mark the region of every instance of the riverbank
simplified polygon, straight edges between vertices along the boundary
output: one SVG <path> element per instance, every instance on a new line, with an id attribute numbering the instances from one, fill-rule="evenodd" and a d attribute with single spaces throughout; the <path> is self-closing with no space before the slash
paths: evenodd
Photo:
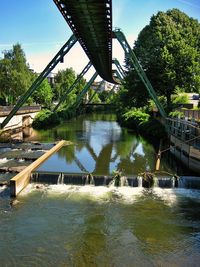
<path id="1" fill-rule="evenodd" d="M 140 115 L 139 113 L 139 116 L 131 116 L 129 117 L 124 114 L 117 114 L 117 120 L 119 124 L 123 127 L 126 127 L 135 131 L 143 136 L 147 137 L 148 138 L 160 140 L 161 139 L 166 139 L 167 137 L 166 129 L 165 128 L 163 124 L 157 119 L 147 114 L 146 113 L 147 116 L 145 118 Z"/>

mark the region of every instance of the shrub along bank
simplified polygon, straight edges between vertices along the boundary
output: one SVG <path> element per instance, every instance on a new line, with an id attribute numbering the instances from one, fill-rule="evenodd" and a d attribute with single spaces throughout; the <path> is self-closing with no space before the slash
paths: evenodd
<path id="1" fill-rule="evenodd" d="M 160 139 L 166 137 L 166 133 L 165 128 L 161 123 L 160 121 L 152 117 L 151 115 L 140 109 L 131 109 L 130 111 L 120 114 L 118 114 L 118 122 L 123 126 L 134 130 L 138 132 L 143 135 L 145 135 L 151 137 L 155 137 Z"/>
<path id="2" fill-rule="evenodd" d="M 46 109 L 38 113 L 34 120 L 32 124 L 33 128 L 38 129 L 42 129 L 51 127 L 56 125 L 65 120 L 67 120 L 73 117 L 78 114 L 78 113 L 73 110 L 65 110 L 65 109 L 54 112 Z"/>

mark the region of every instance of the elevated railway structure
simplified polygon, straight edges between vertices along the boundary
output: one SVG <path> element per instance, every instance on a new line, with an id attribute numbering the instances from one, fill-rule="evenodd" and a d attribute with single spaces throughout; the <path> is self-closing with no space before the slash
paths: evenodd
<path id="1" fill-rule="evenodd" d="M 54 1 L 76 37 L 96 70 L 99 75 L 105 80 L 112 83 L 116 83 L 112 75 L 112 0 L 83 0 L 79 1 L 73 0 L 54 0 Z"/>
<path id="2" fill-rule="evenodd" d="M 88 57 L 90 61 L 89 65 L 92 64 L 96 71 L 96 76 L 99 75 L 104 80 L 114 84 L 119 84 L 124 77 L 124 73 L 119 63 L 116 59 L 112 60 L 112 38 L 117 38 L 125 52 L 126 58 L 128 56 L 135 70 L 144 84 L 150 96 L 154 101 L 162 117 L 166 117 L 165 111 L 160 103 L 152 86 L 140 64 L 125 38 L 124 34 L 120 30 L 112 31 L 112 0 L 53 0 L 73 32 L 73 34 L 34 82 L 24 95 L 22 95 L 7 117 L 0 124 L 0 128 L 4 128 L 19 109 L 19 108 L 25 104 L 27 100 L 59 62 L 63 62 L 64 57 L 78 40 Z M 83 97 L 89 88 L 90 80 L 79 97 L 75 106 L 79 106 L 81 97 Z M 87 65 L 79 77 L 79 80 L 85 74 L 90 66 Z M 67 88 L 67 92 L 64 97 L 65 98 L 69 91 L 74 89 L 78 82 L 77 80 L 71 88 Z M 113 61 L 117 67 L 117 70 L 113 71 L 112 67 Z M 61 103 L 59 102 L 54 111 L 58 108 Z"/>

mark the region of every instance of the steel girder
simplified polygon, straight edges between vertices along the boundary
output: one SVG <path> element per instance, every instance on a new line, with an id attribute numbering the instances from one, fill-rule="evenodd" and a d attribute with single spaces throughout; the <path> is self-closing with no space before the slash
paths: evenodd
<path id="1" fill-rule="evenodd" d="M 163 118 L 166 118 L 166 114 L 164 109 L 160 102 L 159 101 L 154 89 L 153 88 L 147 76 L 139 62 L 135 54 L 132 50 L 127 41 L 124 35 L 119 28 L 113 32 L 114 37 L 116 37 L 119 42 L 124 50 L 125 54 L 130 60 L 134 68 L 141 80 L 145 86 L 150 96 L 156 105 L 160 113 Z"/>
<path id="2" fill-rule="evenodd" d="M 102 80 L 99 84 L 97 88 L 90 98 L 87 104 L 88 104 L 92 101 L 94 97 L 97 93 L 99 90 L 100 92 L 100 89 L 102 85 L 104 82 L 104 80 Z"/>
<path id="3" fill-rule="evenodd" d="M 112 61 L 113 65 L 114 63 L 117 68 L 122 78 L 123 77 L 124 79 L 125 74 L 123 69 L 122 69 L 121 65 L 117 59 L 115 57 Z"/>
<path id="4" fill-rule="evenodd" d="M 62 103 L 66 100 L 68 95 L 78 84 L 83 76 L 85 75 L 92 65 L 91 62 L 89 62 L 78 76 L 76 80 L 74 82 L 64 93 L 61 97 L 59 103 L 57 104 L 53 110 L 54 113 Z"/>
<path id="5" fill-rule="evenodd" d="M 76 101 L 72 106 L 72 108 L 78 108 L 81 103 L 81 100 L 85 95 L 94 81 L 98 75 L 98 74 L 99 73 L 95 72 L 89 81 L 81 92 L 77 97 Z"/>
<path id="6" fill-rule="evenodd" d="M 115 85 L 117 84 L 113 85 L 112 89 L 110 90 L 108 95 L 107 96 L 107 100 L 114 91 L 117 85 Z"/>
<path id="7" fill-rule="evenodd" d="M 54 0 L 55 3 L 72 30 L 75 35 L 92 63 L 98 74 L 105 80 L 112 83 L 116 83 L 112 75 L 112 0 Z"/>
<path id="8" fill-rule="evenodd" d="M 114 73 L 113 78 L 114 76 L 116 81 L 118 78 L 118 81 L 119 79 L 118 84 L 121 84 L 123 80 L 123 78 L 118 70 L 117 69 L 113 71 L 113 75 Z"/>
<path id="9" fill-rule="evenodd" d="M 25 93 L 25 94 L 21 96 L 17 103 L 5 119 L 0 125 L 1 130 L 3 128 L 4 128 L 11 119 L 16 113 L 19 109 L 33 93 L 38 87 L 42 82 L 55 67 L 59 62 L 63 62 L 63 58 L 69 51 L 75 43 L 76 43 L 77 39 L 74 34 L 69 39 L 59 51 L 56 55 L 50 62 L 40 75 L 38 76 L 31 86 Z"/>

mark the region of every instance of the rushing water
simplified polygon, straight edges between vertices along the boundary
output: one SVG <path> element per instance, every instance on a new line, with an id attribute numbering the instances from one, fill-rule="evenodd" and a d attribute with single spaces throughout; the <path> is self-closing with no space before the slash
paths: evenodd
<path id="1" fill-rule="evenodd" d="M 0 252 L 1 266 L 13 267 L 34 266 L 101 266 L 139 266 L 143 267 L 148 266 L 189 266 L 193 267 L 199 266 L 200 256 L 200 195 L 198 191 L 181 189 L 161 189 L 145 190 L 141 188 L 130 188 L 126 187 L 116 188 L 108 187 L 52 185 L 38 189 L 32 184 L 18 198 L 18 203 L 11 208 L 4 202 L 4 208 L 0 207 Z"/>
<path id="2" fill-rule="evenodd" d="M 138 187 L 91 186 L 55 185 L 41 185 L 31 184 L 20 194 L 16 201 L 10 204 L 9 191 L 4 187 L 0 188 L 0 266 L 10 267 L 55 266 L 61 267 L 66 266 L 84 267 L 97 266 L 101 267 L 108 266 L 124 267 L 172 266 L 180 267 L 189 266 L 193 267 L 199 266 L 200 258 L 200 191 L 184 189 L 163 189 L 159 188 L 145 189 Z M 129 132 L 125 129 L 120 128 L 111 115 L 91 115 L 85 118 L 80 117 L 50 130 L 34 132 L 29 139 L 49 142 L 60 139 L 73 141 L 74 145 L 64 148 L 41 166 L 40 170 L 75 172 L 91 172 L 99 174 L 108 174 L 117 169 L 123 170 L 125 174 L 132 174 L 147 170 L 155 170 L 155 152 L 153 146 L 144 139 Z M 165 162 L 161 169 L 174 172 Z"/>

